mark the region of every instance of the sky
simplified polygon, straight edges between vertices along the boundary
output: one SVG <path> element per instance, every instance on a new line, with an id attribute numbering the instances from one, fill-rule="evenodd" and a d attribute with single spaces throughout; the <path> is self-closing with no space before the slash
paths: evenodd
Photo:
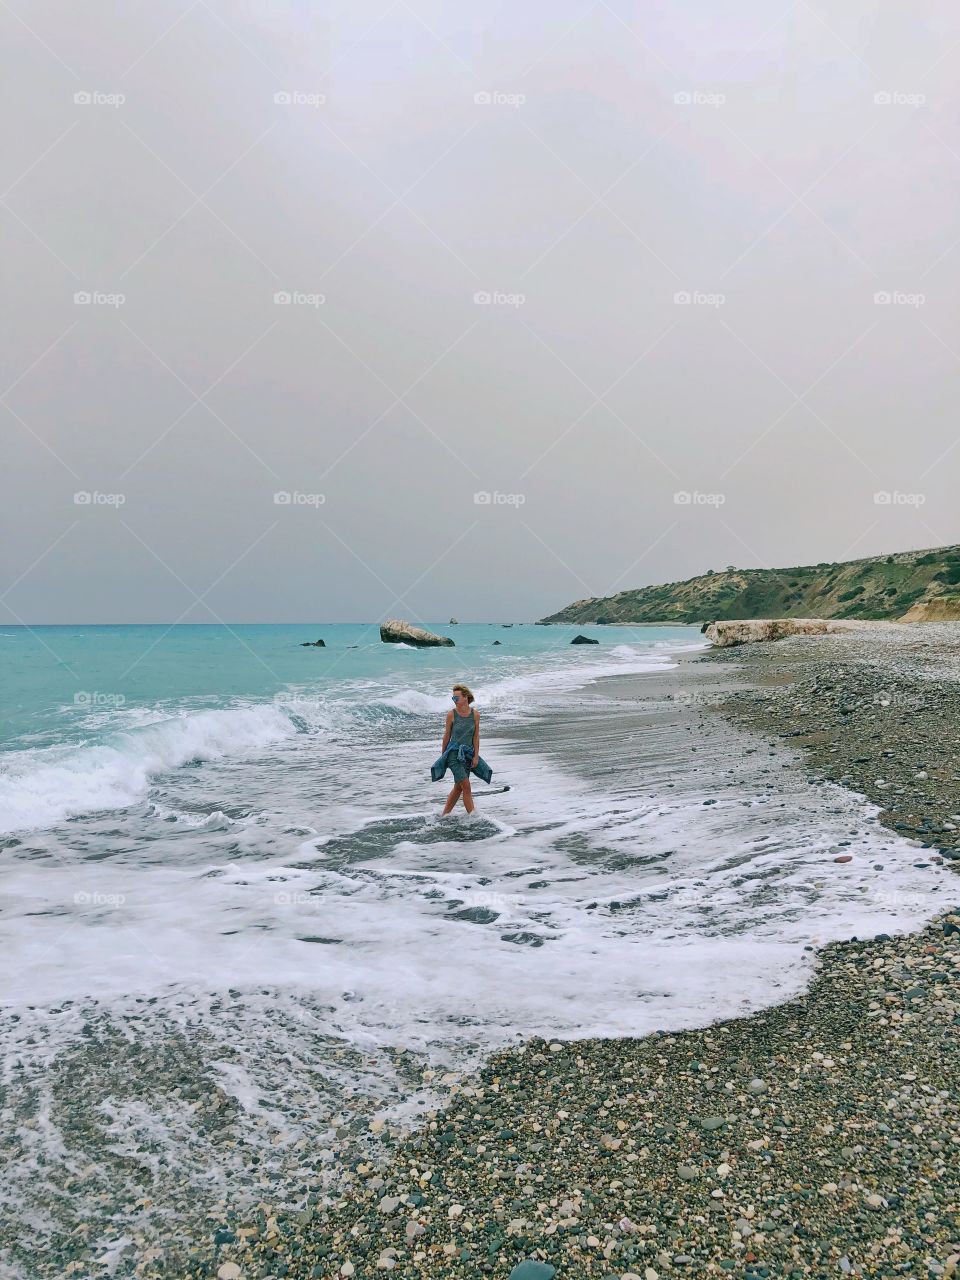
<path id="1" fill-rule="evenodd" d="M 945 3 L 628 3 L 618 0 L 288 2 L 11 0 L 0 9 L 6 68 L 0 91 L 10 131 L 0 173 L 4 300 L 0 349 L 0 623 L 323 621 L 535 619 L 577 600 L 723 568 L 801 565 L 959 542 L 960 134 L 957 129 L 960 11 Z"/>

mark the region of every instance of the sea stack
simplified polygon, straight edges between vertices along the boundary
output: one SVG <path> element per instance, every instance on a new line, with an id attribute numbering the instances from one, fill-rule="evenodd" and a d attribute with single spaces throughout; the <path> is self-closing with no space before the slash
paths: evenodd
<path id="1" fill-rule="evenodd" d="M 404 620 L 390 619 L 380 625 L 380 637 L 382 642 L 389 643 L 402 643 L 418 647 L 441 646 L 454 646 L 454 641 L 450 638 L 437 635 L 422 628 L 413 626 Z"/>

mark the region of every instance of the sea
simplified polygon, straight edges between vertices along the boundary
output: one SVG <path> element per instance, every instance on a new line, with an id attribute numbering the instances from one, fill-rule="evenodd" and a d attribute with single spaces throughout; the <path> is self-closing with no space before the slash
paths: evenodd
<path id="1" fill-rule="evenodd" d="M 808 777 L 796 755 L 698 715 L 678 668 L 706 646 L 697 627 L 584 627 L 598 645 L 571 645 L 578 628 L 517 623 L 424 624 L 455 639 L 454 647 L 422 649 L 380 642 L 377 624 L 6 627 L 0 634 L 4 710 L 0 759 L 0 1045 L 6 1080 L 39 1115 L 35 1142 L 11 1155 L 2 1202 L 23 1210 L 36 1169 L 79 1165 L 119 1167 L 166 1143 L 170 1168 L 212 1194 L 230 1195 L 224 1162 L 199 1131 L 181 1134 L 145 1085 L 134 1096 L 88 1067 L 88 1097 L 66 1095 L 61 1063 L 91 1046 L 148 1040 L 203 1044 L 196 1070 L 225 1089 L 250 1142 L 260 1135 L 278 1201 L 298 1144 L 344 1130 L 344 1096 L 364 1096 L 396 1121 L 413 1122 L 432 1074 L 470 1071 L 490 1053 L 533 1037 L 635 1036 L 747 1013 L 798 993 L 811 978 L 816 947 L 834 938 L 916 928 L 939 909 L 941 878 L 916 845 L 882 828 L 866 799 Z M 481 753 L 495 771 L 489 791 L 475 779 L 476 813 L 439 817 L 451 779 L 430 780 L 454 681 L 470 685 L 481 713 Z M 32 1229 L 52 1237 L 95 1211 L 105 1192 L 95 1179 L 70 1213 L 30 1209 Z M 613 677 L 658 681 L 653 708 L 613 697 Z M 89 1123 L 77 1151 L 49 1117 L 65 1106 L 82 1109 Z M 286 1106 L 292 1064 L 308 1062 L 325 1078 L 310 1095 L 305 1067 Z M 108 1253 L 131 1244 L 118 1215 L 99 1243 Z M 415 1056 L 415 1081 L 398 1066 L 397 1052 Z M 834 861 L 851 854 L 853 875 Z"/>

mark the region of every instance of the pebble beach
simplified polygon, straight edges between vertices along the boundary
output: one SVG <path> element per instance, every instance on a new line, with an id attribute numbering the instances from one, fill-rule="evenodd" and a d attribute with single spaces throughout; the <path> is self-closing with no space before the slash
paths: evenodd
<path id="1" fill-rule="evenodd" d="M 688 656 L 677 672 L 643 681 L 612 678 L 625 702 L 672 700 L 692 722 L 720 720 L 790 744 L 814 778 L 854 790 L 881 807 L 880 822 L 914 842 L 918 867 L 946 875 L 942 911 L 919 931 L 836 940 L 819 951 L 808 990 L 774 1007 L 704 1027 L 631 1039 L 535 1040 L 491 1057 L 478 1073 L 428 1080 L 445 1098 L 414 1131 L 371 1119 L 369 1153 L 356 1157 L 332 1203 L 313 1196 L 294 1214 L 265 1202 L 252 1209 L 226 1203 L 204 1233 L 159 1273 L 225 1280 L 383 1275 L 548 1280 L 552 1275 L 624 1280 L 731 1275 L 740 1277 L 953 1276 L 960 1260 L 960 890 L 951 868 L 960 822 L 960 625 L 922 624 L 900 630 L 792 640 Z M 856 874 L 856 848 L 832 857 L 823 874 Z"/>

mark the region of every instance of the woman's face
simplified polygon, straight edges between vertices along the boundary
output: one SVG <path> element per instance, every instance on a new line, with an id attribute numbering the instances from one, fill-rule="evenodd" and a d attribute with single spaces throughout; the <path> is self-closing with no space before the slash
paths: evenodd
<path id="1" fill-rule="evenodd" d="M 458 709 L 459 709 L 465 697 L 461 691 L 454 690 L 452 694 L 453 699 Z"/>

